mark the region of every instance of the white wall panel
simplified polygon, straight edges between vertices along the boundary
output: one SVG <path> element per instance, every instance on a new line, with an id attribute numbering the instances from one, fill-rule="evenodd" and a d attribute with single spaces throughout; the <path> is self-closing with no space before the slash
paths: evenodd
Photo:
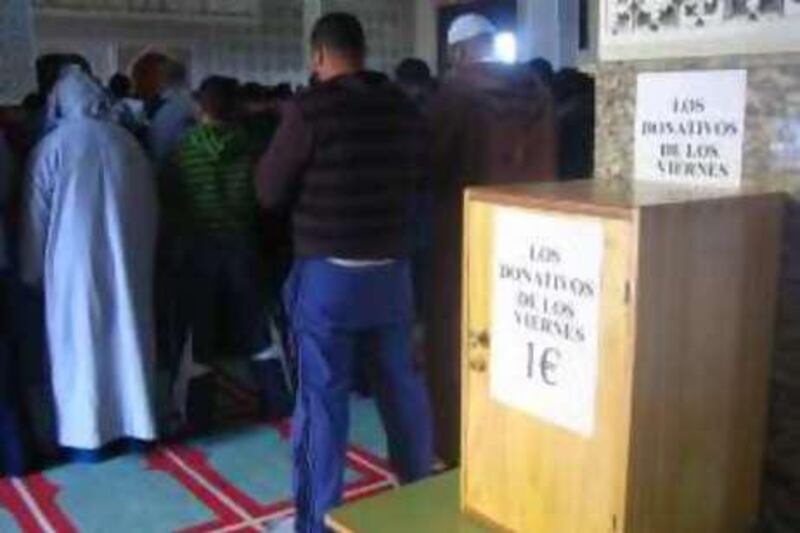
<path id="1" fill-rule="evenodd" d="M 0 0 L 0 105 L 18 102 L 26 93 L 32 90 L 35 84 L 35 78 L 33 65 L 34 57 L 34 38 L 31 20 L 30 6 L 28 0 Z"/>

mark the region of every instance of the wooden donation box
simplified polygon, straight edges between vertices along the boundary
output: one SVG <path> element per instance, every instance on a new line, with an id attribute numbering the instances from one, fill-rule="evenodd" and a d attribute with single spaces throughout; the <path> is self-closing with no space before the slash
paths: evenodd
<path id="1" fill-rule="evenodd" d="M 466 513 L 502 530 L 530 533 L 730 533 L 750 531 L 757 515 L 767 408 L 769 366 L 774 319 L 783 195 L 745 190 L 696 190 L 662 186 L 576 182 L 559 184 L 474 189 L 467 192 L 464 283 L 462 508 Z"/>

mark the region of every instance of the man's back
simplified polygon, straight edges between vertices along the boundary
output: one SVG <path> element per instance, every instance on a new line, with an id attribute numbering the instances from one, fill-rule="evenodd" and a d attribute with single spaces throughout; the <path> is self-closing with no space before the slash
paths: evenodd
<path id="1" fill-rule="evenodd" d="M 446 80 L 434 105 L 434 127 L 437 180 L 459 187 L 482 184 L 550 180 L 554 178 L 556 161 L 556 138 L 552 99 L 548 90 L 534 74 L 519 66 L 512 66 L 495 63 L 478 63 L 460 68 Z"/>
<path id="2" fill-rule="evenodd" d="M 181 208 L 185 216 L 192 225 L 190 231 L 207 233 L 248 231 L 254 229 L 259 215 L 252 183 L 253 159 L 247 137 L 243 129 L 238 127 L 201 124 L 189 130 L 179 145 L 176 157 L 178 173 L 175 206 Z"/>
<path id="3" fill-rule="evenodd" d="M 121 127 L 111 123 L 92 119 L 80 119 L 61 125 L 44 140 L 37 152 L 41 165 L 47 165 L 50 172 L 46 178 L 54 192 L 54 207 L 67 202 L 75 202 L 88 210 L 99 209 L 103 205 L 112 204 L 121 211 L 137 212 L 141 214 L 154 211 L 153 185 L 149 164 L 144 153 L 131 135 Z"/>
<path id="4" fill-rule="evenodd" d="M 377 259 L 407 257 L 411 250 L 409 221 L 414 192 L 424 174 L 425 129 L 423 120 L 410 100 L 382 74 L 363 72 L 336 78 L 313 88 L 288 107 L 286 121 L 291 127 L 282 129 L 271 148 L 269 160 L 283 168 L 286 159 L 294 160 L 302 169 L 292 185 L 263 178 L 275 169 L 262 168 L 262 197 L 276 204 L 290 197 L 297 198 L 292 216 L 295 252 L 302 257 L 341 257 L 355 259 Z"/>
<path id="5" fill-rule="evenodd" d="M 433 116 L 434 154 L 434 172 L 433 187 L 436 205 L 433 218 L 433 257 L 429 292 L 436 295 L 436 303 L 447 313 L 428 313 L 426 334 L 430 356 L 426 360 L 435 410 L 438 453 L 447 463 L 455 464 L 459 456 L 460 333 L 462 213 L 464 187 L 479 185 L 552 180 L 555 176 L 556 154 L 552 103 L 549 92 L 534 74 L 522 67 L 488 63 L 476 63 L 459 67 L 444 83 L 434 105 Z"/>
<path id="6" fill-rule="evenodd" d="M 22 279 L 32 284 L 44 283 L 52 385 L 58 419 L 59 443 L 64 447 L 95 451 L 107 443 L 123 438 L 150 440 L 155 438 L 155 423 L 149 394 L 150 366 L 153 357 L 151 306 L 153 249 L 155 241 L 156 207 L 153 181 L 146 155 L 129 133 L 109 120 L 108 102 L 101 87 L 82 72 L 65 72 L 54 89 L 57 126 L 37 147 L 30 171 L 24 237 L 22 241 Z"/>
<path id="7" fill-rule="evenodd" d="M 194 125 L 195 121 L 193 102 L 188 90 L 179 89 L 175 88 L 166 92 L 163 101 L 154 114 L 149 129 L 147 142 L 151 157 L 160 171 L 174 152 L 177 145 L 189 128 Z"/>
<path id="8" fill-rule="evenodd" d="M 156 200 L 149 162 L 136 141 L 127 131 L 112 123 L 88 118 L 80 118 L 63 123 L 42 141 L 35 154 L 31 177 L 34 194 L 48 203 L 50 213 L 46 233 L 50 235 L 47 253 L 51 261 L 61 254 L 61 273 L 70 276 L 66 271 L 76 267 L 85 275 L 95 276 L 66 258 L 70 257 L 79 258 L 109 254 L 122 262 L 126 256 L 137 268 L 148 269 L 144 262 L 148 261 L 155 236 Z M 96 272 L 99 277 L 106 277 L 107 272 Z M 130 254 L 128 250 L 136 250 L 136 254 Z"/>
<path id="9" fill-rule="evenodd" d="M 148 161 L 132 136 L 114 124 L 90 119 L 76 119 L 60 125 L 44 140 L 37 153 L 31 176 L 33 189 L 29 208 L 27 237 L 23 246 L 23 274 L 26 281 L 44 280 L 47 328 L 54 398 L 58 414 L 59 443 L 67 448 L 98 451 L 104 444 L 122 438 L 153 440 L 156 433 L 149 386 L 153 356 L 151 304 L 153 250 L 155 242 L 155 199 Z"/>

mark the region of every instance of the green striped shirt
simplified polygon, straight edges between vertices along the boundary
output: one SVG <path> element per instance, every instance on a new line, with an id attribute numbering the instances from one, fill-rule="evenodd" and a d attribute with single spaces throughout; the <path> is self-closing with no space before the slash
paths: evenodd
<path id="1" fill-rule="evenodd" d="M 175 205 L 180 207 L 180 218 L 193 232 L 212 233 L 224 233 L 248 231 L 253 230 L 258 219 L 258 210 L 253 180 L 254 160 L 246 134 L 242 128 L 203 124 L 191 129 L 180 143 L 176 157 L 177 177 Z"/>

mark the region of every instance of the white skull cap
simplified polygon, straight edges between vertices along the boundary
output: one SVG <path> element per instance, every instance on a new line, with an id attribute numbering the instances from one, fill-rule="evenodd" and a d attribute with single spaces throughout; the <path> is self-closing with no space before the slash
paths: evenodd
<path id="1" fill-rule="evenodd" d="M 447 41 L 448 45 L 454 45 L 474 38 L 486 34 L 493 35 L 498 32 L 496 26 L 487 18 L 481 15 L 471 13 L 457 17 L 453 22 L 448 30 Z"/>

